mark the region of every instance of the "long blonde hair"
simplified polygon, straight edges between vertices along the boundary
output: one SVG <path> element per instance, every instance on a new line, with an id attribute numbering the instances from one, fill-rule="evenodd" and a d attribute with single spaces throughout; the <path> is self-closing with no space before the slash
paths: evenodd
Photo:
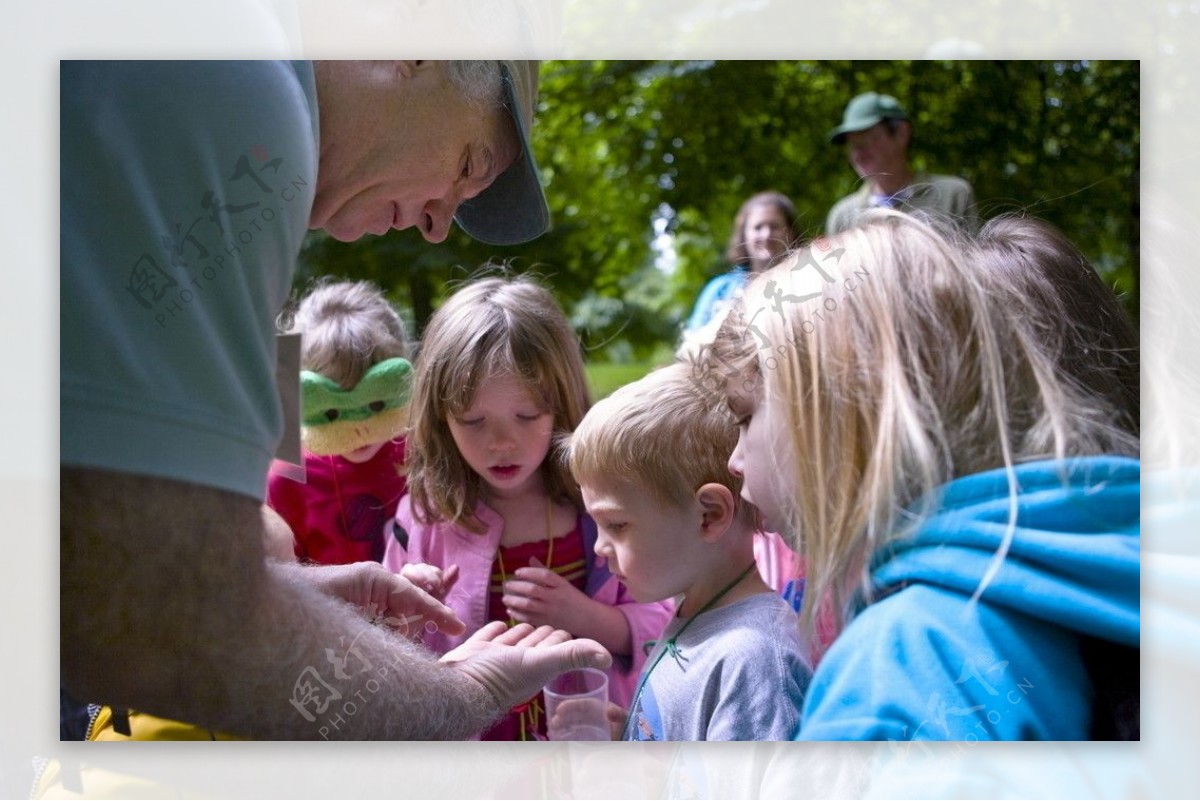
<path id="1" fill-rule="evenodd" d="M 464 285 L 433 315 L 424 333 L 416 367 L 407 455 L 409 482 L 414 514 L 421 522 L 451 522 L 479 532 L 483 527 L 473 511 L 484 496 L 484 481 L 463 461 L 450 433 L 447 418 L 467 410 L 480 386 L 489 378 L 510 375 L 522 381 L 527 390 L 553 414 L 554 436 L 564 436 L 574 430 L 590 405 L 580 342 L 550 292 L 525 275 L 512 278 L 488 277 Z M 578 491 L 565 465 L 549 457 L 542 465 L 548 495 L 557 501 L 580 505 Z"/>
<path id="2" fill-rule="evenodd" d="M 880 547 L 913 531 L 936 507 L 939 487 L 958 477 L 1001 467 L 1008 468 L 1010 488 L 1009 533 L 992 566 L 998 569 L 1015 525 L 1016 489 L 1013 465 L 1028 460 L 1100 453 L 1137 453 L 1137 436 L 1121 428 L 1111 404 L 1062 371 L 1054 342 L 1041 342 L 1014 323 L 1020 283 L 985 279 L 980 272 L 984 250 L 907 215 L 881 210 L 835 238 L 819 240 L 756 279 L 746 291 L 742 307 L 730 316 L 708 355 L 709 369 L 726 376 L 730 393 L 761 387 L 757 414 L 783 417 L 771 429 L 787 432 L 789 453 L 776 455 L 786 496 L 795 500 L 785 525 L 793 545 L 806 560 L 807 578 L 802 619 L 812 632 L 816 608 L 828 604 L 838 631 L 847 623 L 857 596 L 870 600 L 869 560 Z M 989 570 L 976 593 L 991 579 Z"/>

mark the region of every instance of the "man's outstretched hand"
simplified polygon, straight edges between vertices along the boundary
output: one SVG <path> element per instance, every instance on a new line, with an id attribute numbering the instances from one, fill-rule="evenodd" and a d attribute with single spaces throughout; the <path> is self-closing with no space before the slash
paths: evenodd
<path id="1" fill-rule="evenodd" d="M 359 562 L 347 565 L 327 566 L 306 566 L 298 568 L 301 575 L 328 595 L 344 600 L 355 606 L 369 619 L 383 624 L 412 639 L 416 639 L 424 631 L 439 631 L 454 637 L 465 630 L 465 626 L 451 609 L 406 579 L 373 562 Z"/>
<path id="2" fill-rule="evenodd" d="M 461 645 L 444 655 L 440 661 L 451 666 L 483 687 L 497 701 L 498 711 L 508 710 L 537 694 L 552 678 L 566 671 L 583 667 L 606 668 L 611 664 L 611 655 L 595 641 L 586 639 L 572 639 L 570 633 L 547 626 L 535 627 L 523 623 L 508 629 L 502 621 L 493 621 L 479 630 Z"/>

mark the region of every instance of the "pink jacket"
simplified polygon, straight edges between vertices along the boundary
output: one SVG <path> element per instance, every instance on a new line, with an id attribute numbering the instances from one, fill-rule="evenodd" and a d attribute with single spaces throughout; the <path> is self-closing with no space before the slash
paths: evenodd
<path id="1" fill-rule="evenodd" d="M 790 548 L 778 533 L 761 531 L 755 531 L 753 543 L 754 556 L 763 580 L 777 593 L 787 596 L 790 584 L 804 575 L 803 567 L 800 558 Z"/>
<path id="2" fill-rule="evenodd" d="M 455 563 L 459 568 L 459 577 L 445 600 L 466 625 L 466 634 L 451 638 L 438 632 L 426 634 L 423 641 L 426 646 L 440 653 L 445 653 L 458 645 L 487 622 L 488 586 L 503 527 L 503 520 L 495 511 L 480 503 L 475 514 L 488 527 L 484 533 L 477 534 L 449 523 L 421 524 L 414 519 L 411 507 L 411 496 L 406 495 L 399 504 L 391 536 L 386 537 L 383 565 L 396 573 L 407 563 L 425 563 L 444 569 Z M 628 708 L 649 648 L 644 645 L 659 638 L 674 612 L 674 604 L 669 600 L 653 603 L 638 603 L 609 571 L 603 558 L 595 556 L 596 526 L 589 516 L 581 513 L 580 518 L 588 562 L 585 592 L 590 598 L 618 609 L 628 620 L 632 636 L 633 652 L 630 657 L 616 657 L 609 671 L 609 700 Z"/>

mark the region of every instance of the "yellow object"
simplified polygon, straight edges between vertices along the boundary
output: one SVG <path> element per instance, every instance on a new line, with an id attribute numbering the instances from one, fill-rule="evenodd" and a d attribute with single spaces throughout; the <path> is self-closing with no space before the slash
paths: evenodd
<path id="1" fill-rule="evenodd" d="M 134 711 L 128 711 L 130 735 L 119 733 L 114 726 L 114 713 L 112 708 L 103 705 L 89 728 L 87 740 L 92 741 L 167 740 L 183 741 L 238 740 L 246 739 L 187 724 Z"/>

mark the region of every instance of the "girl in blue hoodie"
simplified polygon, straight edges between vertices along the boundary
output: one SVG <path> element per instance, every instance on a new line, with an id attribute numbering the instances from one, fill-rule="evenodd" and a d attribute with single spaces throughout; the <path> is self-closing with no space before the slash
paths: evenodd
<path id="1" fill-rule="evenodd" d="M 1024 219 L 994 222 L 973 242 L 956 241 L 913 217 L 882 211 L 856 229 L 814 243 L 755 280 L 709 353 L 709 362 L 739 420 L 740 438 L 729 467 L 744 478 L 743 495 L 762 510 L 769 528 L 786 533 L 809 567 L 802 616 L 811 636 L 815 610 L 831 610 L 838 635 L 814 673 L 797 738 L 821 740 L 1075 740 L 1137 736 L 1140 536 L 1136 336 L 1115 300 L 1077 251 L 1051 227 Z"/>

